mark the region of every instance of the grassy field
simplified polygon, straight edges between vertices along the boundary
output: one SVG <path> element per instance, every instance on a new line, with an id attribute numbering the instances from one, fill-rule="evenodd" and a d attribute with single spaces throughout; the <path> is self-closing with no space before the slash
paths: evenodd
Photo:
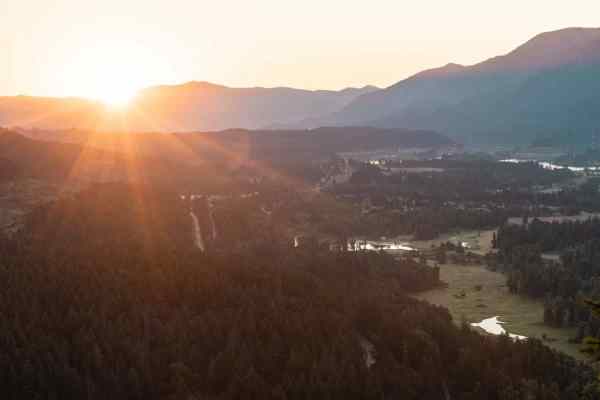
<path id="1" fill-rule="evenodd" d="M 448 284 L 448 288 L 441 288 L 421 293 L 414 297 L 448 308 L 456 323 L 459 324 L 463 321 L 474 323 L 493 317 L 498 316 L 507 332 L 532 338 L 543 339 L 543 334 L 547 338 L 544 341 L 548 346 L 581 360 L 586 360 L 585 356 L 579 352 L 580 346 L 567 341 L 576 335 L 575 329 L 559 329 L 549 327 L 543 324 L 543 302 L 510 293 L 506 285 L 506 278 L 502 273 L 492 271 L 481 265 L 461 265 L 447 264 L 440 266 L 440 279 Z M 468 246 L 467 251 L 480 255 L 484 255 L 493 250 L 491 244 L 493 235 L 496 229 L 477 231 L 458 231 L 442 235 L 436 239 L 423 241 L 414 241 L 410 236 L 394 238 L 395 241 L 403 242 L 412 247 L 421 250 L 427 250 L 449 241 L 453 243 L 464 243 Z"/>
<path id="2" fill-rule="evenodd" d="M 482 266 L 448 265 L 441 266 L 441 279 L 447 283 L 449 287 L 423 292 L 415 297 L 448 308 L 454 319 L 459 325 L 463 320 L 469 323 L 478 322 L 484 319 L 496 316 L 505 323 L 503 326 L 507 332 L 542 339 L 542 334 L 551 339 L 546 342 L 549 346 L 579 359 L 585 359 L 579 351 L 579 345 L 568 343 L 568 339 L 576 334 L 574 329 L 555 329 L 543 325 L 543 303 L 510 293 L 505 285 L 506 279 L 502 274 L 491 271 Z M 465 296 L 456 296 L 464 292 Z"/>

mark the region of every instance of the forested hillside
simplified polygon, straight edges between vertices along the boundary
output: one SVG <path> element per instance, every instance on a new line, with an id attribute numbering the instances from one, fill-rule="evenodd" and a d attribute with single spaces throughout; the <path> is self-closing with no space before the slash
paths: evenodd
<path id="1" fill-rule="evenodd" d="M 22 134 L 37 140 L 73 143 L 115 152 L 130 151 L 140 156 L 193 163 L 233 161 L 242 162 L 249 160 L 267 162 L 272 161 L 281 162 L 318 160 L 336 153 L 359 151 L 370 151 L 383 149 L 442 148 L 457 145 L 454 141 L 433 131 L 398 129 L 381 129 L 366 127 L 336 127 L 307 130 L 257 130 L 235 129 L 220 131 L 176 133 L 143 133 L 121 132 L 107 133 L 85 130 L 50 131 L 30 130 L 21 130 Z"/>
<path id="2" fill-rule="evenodd" d="M 409 259 L 397 260 L 387 254 L 372 252 L 334 252 L 318 248 L 294 249 L 286 242 L 259 243 L 240 251 L 203 253 L 194 249 L 187 203 L 174 193 L 142 186 L 102 185 L 69 199 L 61 200 L 32 213 L 25 227 L 11 239 L 2 239 L 0 265 L 0 376 L 4 398 L 104 399 L 109 398 L 150 399 L 212 398 L 217 399 L 401 398 L 406 399 L 598 399 L 593 371 L 551 351 L 536 340 L 514 342 L 507 337 L 489 337 L 455 326 L 446 310 L 406 297 L 408 292 L 438 285 L 437 270 Z"/>

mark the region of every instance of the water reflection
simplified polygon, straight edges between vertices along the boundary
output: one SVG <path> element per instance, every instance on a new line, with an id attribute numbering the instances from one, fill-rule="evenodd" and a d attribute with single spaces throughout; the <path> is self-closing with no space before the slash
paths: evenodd
<path id="1" fill-rule="evenodd" d="M 482 329 L 488 333 L 495 335 L 502 335 L 507 333 L 505 329 L 501 326 L 505 322 L 500 321 L 498 316 L 493 316 L 495 317 L 485 319 L 478 323 L 471 323 L 471 326 L 478 327 Z M 509 337 L 515 340 L 524 340 L 528 337 L 520 335 L 508 333 Z"/>
<path id="2" fill-rule="evenodd" d="M 348 244 L 348 251 L 374 250 L 390 250 L 413 251 L 418 250 L 409 246 L 408 243 L 391 242 L 381 241 L 356 241 Z"/>
<path id="3" fill-rule="evenodd" d="M 550 162 L 541 161 L 530 159 L 532 160 L 524 159 L 504 159 L 499 162 L 512 163 L 525 163 L 530 162 L 535 163 L 545 169 L 552 170 L 560 170 L 567 169 L 573 172 L 596 171 L 600 170 L 600 167 L 592 166 L 586 167 L 566 166 L 562 165 L 554 164 Z"/>

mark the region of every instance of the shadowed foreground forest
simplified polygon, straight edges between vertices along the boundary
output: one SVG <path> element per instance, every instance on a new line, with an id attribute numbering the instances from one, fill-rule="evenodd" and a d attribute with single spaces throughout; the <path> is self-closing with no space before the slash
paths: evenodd
<path id="1" fill-rule="evenodd" d="M 407 297 L 408 292 L 439 286 L 438 271 L 408 258 L 399 260 L 380 252 L 333 252 L 319 247 L 296 249 L 276 238 L 233 251 L 203 253 L 193 247 L 192 230 L 188 206 L 174 193 L 154 191 L 145 186 L 102 185 L 69 199 L 59 200 L 32 213 L 19 233 L 0 241 L 0 383 L 4 399 L 400 399 L 599 399 L 593 370 L 547 348 L 536 340 L 514 342 L 507 337 L 484 336 L 465 327 L 456 327 L 447 310 Z"/>

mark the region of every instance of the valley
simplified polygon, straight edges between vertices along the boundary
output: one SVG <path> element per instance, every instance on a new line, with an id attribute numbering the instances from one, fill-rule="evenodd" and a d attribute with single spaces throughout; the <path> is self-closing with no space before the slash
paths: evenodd
<path id="1" fill-rule="evenodd" d="M 255 137 L 245 157 L 234 157 L 206 136 L 184 138 L 195 149 L 179 162 L 171 146 L 160 153 L 158 143 L 170 143 L 172 139 L 152 135 L 127 138 L 128 151 L 106 151 L 125 137 L 105 138 L 103 149 L 71 143 L 39 141 L 10 133 L 9 141 L 31 160 L 43 160 L 43 169 L 24 162 L 1 182 L 7 190 L 0 204 L 6 224 L 0 237 L 0 275 L 13 284 L 0 304 L 22 312 L 32 335 L 43 331 L 50 339 L 51 353 L 59 357 L 64 328 L 58 316 L 69 303 L 68 326 L 91 326 L 75 333 L 77 344 L 72 347 L 83 361 L 101 367 L 92 374 L 106 380 L 105 371 L 114 371 L 118 388 L 140 388 L 122 368 L 133 369 L 150 388 L 157 378 L 168 391 L 177 392 L 168 373 L 138 360 L 151 359 L 151 365 L 165 365 L 174 354 L 189 368 L 249 391 L 249 383 L 233 384 L 231 373 L 214 369 L 229 349 L 253 343 L 245 352 L 270 386 L 295 381 L 290 390 L 302 391 L 297 368 L 309 368 L 299 357 L 325 364 L 336 354 L 344 354 L 342 364 L 357 370 L 330 370 L 326 373 L 350 385 L 362 379 L 365 390 L 390 390 L 398 374 L 386 375 L 403 357 L 422 360 L 424 350 L 448 379 L 448 392 L 478 392 L 471 375 L 465 379 L 455 365 L 476 365 L 481 372 L 492 364 L 469 354 L 491 355 L 500 360 L 484 378 L 489 388 L 501 383 L 497 368 L 509 372 L 516 353 L 525 358 L 516 361 L 528 372 L 527 360 L 540 353 L 547 371 L 556 380 L 556 367 L 577 393 L 584 393 L 593 373 L 589 358 L 580 352 L 583 332 L 596 336 L 594 321 L 575 305 L 547 302 L 522 290 L 506 252 L 513 250 L 504 240 L 503 230 L 546 222 L 588 224 L 600 210 L 599 182 L 592 176 L 579 186 L 571 183 L 587 172 L 545 168 L 533 163 L 510 163 L 476 159 L 438 144 L 418 153 L 389 148 L 390 133 L 382 132 L 382 142 L 372 142 L 352 156 L 326 151 L 282 159 L 279 153 L 315 146 L 293 132 L 287 139 L 250 132 Z M 109 387 L 83 385 L 79 371 L 71 377 L 49 382 L 69 382 L 44 388 L 67 396 L 91 391 L 98 396 L 113 392 Z M 311 139 L 335 148 L 345 133 L 367 138 L 378 131 L 339 130 L 324 131 L 333 136 Z M 216 379 L 200 383 L 192 376 L 182 378 L 201 392 L 220 392 L 222 388 Z M 111 345 L 88 356 L 86 341 L 92 325 L 97 342 Z M 409 382 L 416 394 L 429 391 L 434 399 L 442 386 Z M 7 307 L 0 315 L 0 324 L 16 326 Z M 410 149 L 415 139 L 409 134 L 392 139 Z M 284 352 L 276 367 L 261 354 Z M 422 374 L 432 367 L 416 361 L 410 369 Z M 528 338 L 517 342 L 494 334 L 503 332 Z M 115 363 L 123 353 L 128 360 L 128 368 Z M 54 367 L 68 372 L 70 362 L 62 361 Z M 8 158 L 13 147 L 2 148 L 0 158 Z M 564 257 L 560 246 L 543 248 Z M 42 309 L 54 316 L 50 320 L 36 314 Z M 547 186 L 560 189 L 549 194 L 539 191 Z M 30 357 L 42 363 L 34 349 L 28 348 Z M 369 374 L 377 374 L 384 382 L 372 382 Z M 115 340 L 116 329 L 129 333 Z M 109 326 L 115 315 L 128 315 Z M 420 349 L 413 355 L 406 355 L 406 348 Z M 240 364 L 238 373 L 246 373 L 248 365 Z M 10 350 L 11 360 L 21 357 Z"/>
<path id="2" fill-rule="evenodd" d="M 120 400 L 600 400 L 600 28 L 584 28 L 600 10 L 594 2 L 444 2 L 275 2 L 154 2 L 105 0 L 101 2 L 9 0 L 0 25 L 0 217 L 0 378 L 3 399 Z"/>

